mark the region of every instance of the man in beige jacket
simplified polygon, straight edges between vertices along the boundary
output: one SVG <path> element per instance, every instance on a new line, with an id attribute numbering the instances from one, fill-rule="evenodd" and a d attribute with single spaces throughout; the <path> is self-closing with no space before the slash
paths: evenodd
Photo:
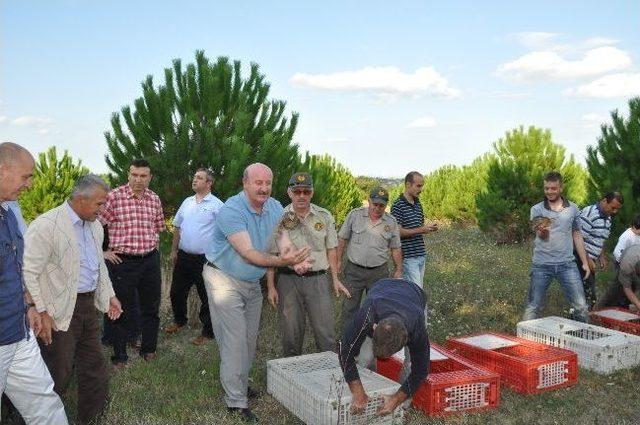
<path id="1" fill-rule="evenodd" d="M 61 395 L 66 391 L 75 365 L 77 380 L 78 423 L 84 424 L 94 421 L 104 409 L 108 394 L 108 370 L 99 339 L 99 324 L 95 309 L 106 312 L 113 321 L 122 313 L 120 303 L 115 296 L 102 254 L 103 228 L 96 220 L 105 202 L 109 187 L 97 176 L 89 174 L 78 179 L 74 187 L 69 201 L 45 213 L 32 222 L 25 235 L 24 274 L 25 283 L 42 318 L 42 330 L 40 334 L 42 355 L 55 383 L 54 390 Z"/>

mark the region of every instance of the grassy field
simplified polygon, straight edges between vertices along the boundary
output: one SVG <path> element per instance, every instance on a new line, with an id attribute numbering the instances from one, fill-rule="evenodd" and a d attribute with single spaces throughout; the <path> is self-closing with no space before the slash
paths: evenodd
<path id="1" fill-rule="evenodd" d="M 429 238 L 426 283 L 430 311 L 429 332 L 431 340 L 442 344 L 448 336 L 488 330 L 513 333 L 523 307 L 523 301 L 528 285 L 528 271 L 531 253 L 531 245 L 496 246 L 475 229 L 443 229 Z M 215 342 L 203 347 L 194 347 L 189 341 L 199 333 L 199 326 L 194 322 L 194 327 L 175 336 L 168 337 L 161 333 L 158 348 L 159 360 L 148 364 L 135 357 L 127 369 L 113 377 L 111 383 L 112 402 L 106 418 L 106 424 L 232 424 L 237 422 L 227 415 L 218 378 L 219 357 Z M 640 403 L 637 398 L 640 387 L 640 367 L 606 376 L 601 376 L 581 369 L 578 384 L 570 388 L 538 395 L 524 396 L 502 388 L 500 408 L 485 413 L 453 416 L 447 419 L 429 419 L 416 411 L 408 410 L 408 424 L 489 424 L 635 424 L 640 423 Z M 279 357 L 280 347 L 276 313 L 265 301 L 263 312 L 257 359 L 252 376 L 253 384 L 263 394 L 250 405 L 263 423 L 280 424 L 301 423 L 266 392 L 266 360 Z M 549 301 L 545 314 L 567 315 L 566 306 L 556 283 L 548 293 Z M 168 288 L 164 288 L 163 327 L 170 321 L 167 303 Z M 315 349 L 309 331 L 305 346 L 308 353 Z M 601 293 L 608 277 L 601 274 L 598 288 Z"/>

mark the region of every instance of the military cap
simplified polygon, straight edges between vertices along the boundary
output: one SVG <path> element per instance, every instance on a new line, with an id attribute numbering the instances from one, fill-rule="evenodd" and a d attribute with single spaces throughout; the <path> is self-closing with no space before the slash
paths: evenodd
<path id="1" fill-rule="evenodd" d="M 288 188 L 302 187 L 306 187 L 313 188 L 313 182 L 311 177 L 309 173 L 303 172 L 300 172 L 293 174 L 289 181 Z"/>
<path id="2" fill-rule="evenodd" d="M 370 194 L 370 200 L 373 202 L 380 202 L 386 204 L 387 204 L 389 199 L 389 195 L 388 191 L 384 188 L 380 186 L 373 188 Z"/>

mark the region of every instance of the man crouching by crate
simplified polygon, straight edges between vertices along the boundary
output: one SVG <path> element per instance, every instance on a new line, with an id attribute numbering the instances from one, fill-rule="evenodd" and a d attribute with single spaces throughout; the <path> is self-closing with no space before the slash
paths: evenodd
<path id="1" fill-rule="evenodd" d="M 390 414 L 404 401 L 413 395 L 427 375 L 429 367 L 429 342 L 425 324 L 426 297 L 422 289 L 409 281 L 401 279 L 381 279 L 372 286 L 361 307 L 346 328 L 345 334 L 340 343 L 340 364 L 352 395 L 351 413 L 356 414 L 364 411 L 369 399 L 359 378 L 355 358 L 359 356 L 359 361 L 372 355 L 378 359 L 388 358 L 406 346 L 409 352 L 407 358 L 411 359 L 410 373 L 396 393 L 389 396 L 384 396 L 384 402 L 378 409 L 377 414 L 382 415 Z"/>

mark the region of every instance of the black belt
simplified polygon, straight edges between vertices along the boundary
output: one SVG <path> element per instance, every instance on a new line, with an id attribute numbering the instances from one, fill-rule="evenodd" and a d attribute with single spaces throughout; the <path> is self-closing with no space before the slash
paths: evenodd
<path id="1" fill-rule="evenodd" d="M 179 249 L 178 252 L 179 253 L 186 256 L 190 257 L 197 258 L 205 257 L 205 254 L 200 254 L 190 253 L 185 251 L 181 249 Z"/>
<path id="2" fill-rule="evenodd" d="M 288 268 L 278 268 L 278 272 L 282 274 L 295 275 L 301 277 L 310 277 L 322 275 L 326 274 L 327 270 L 311 271 L 309 271 L 301 275 L 297 273 L 292 269 Z"/>
<path id="3" fill-rule="evenodd" d="M 91 297 L 91 299 L 94 295 L 95 291 L 91 291 L 89 292 L 81 293 L 77 293 L 77 298 L 86 297 L 86 298 Z"/>
<path id="4" fill-rule="evenodd" d="M 386 264 L 384 263 L 378 266 L 368 267 L 357 264 L 350 261 L 349 262 L 349 263 L 360 268 L 365 269 L 372 270 L 370 269 L 375 269 L 379 268 L 383 266 L 386 266 Z"/>
<path id="5" fill-rule="evenodd" d="M 127 254 L 117 253 L 118 256 L 124 259 L 145 259 L 150 257 L 156 253 L 158 251 L 155 249 L 143 254 Z"/>

